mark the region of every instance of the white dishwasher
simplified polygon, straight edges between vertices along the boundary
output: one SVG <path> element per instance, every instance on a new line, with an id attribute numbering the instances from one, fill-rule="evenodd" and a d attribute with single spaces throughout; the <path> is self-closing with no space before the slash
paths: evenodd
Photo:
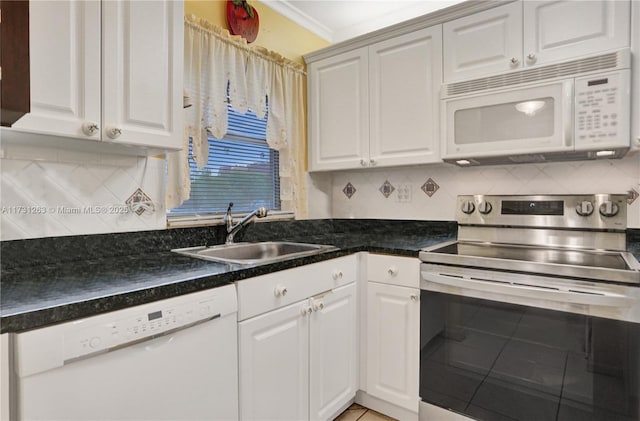
<path id="1" fill-rule="evenodd" d="M 238 417 L 237 320 L 237 302 L 235 286 L 229 285 L 222 287 L 172 298 L 19 334 L 15 336 L 16 362 L 16 418 L 22 420 L 232 420 Z"/>

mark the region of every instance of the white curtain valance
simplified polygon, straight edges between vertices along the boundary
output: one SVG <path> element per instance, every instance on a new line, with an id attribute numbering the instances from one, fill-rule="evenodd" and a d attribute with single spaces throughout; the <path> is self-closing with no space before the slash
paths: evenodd
<path id="1" fill-rule="evenodd" d="M 283 210 L 296 210 L 296 191 L 302 190 L 305 186 L 296 187 L 303 178 L 297 155 L 304 153 L 305 129 L 303 95 L 305 75 L 303 66 L 259 46 L 249 46 L 246 40 L 193 15 L 185 16 L 184 41 L 185 67 L 184 76 L 185 95 L 189 96 L 193 105 L 185 110 L 184 135 L 184 150 L 169 155 L 168 164 L 167 208 L 172 209 L 188 199 L 190 190 L 188 156 L 188 142 L 191 137 L 193 159 L 201 169 L 208 161 L 208 135 L 221 139 L 226 135 L 228 126 L 227 105 L 227 89 L 231 106 L 242 113 L 251 110 L 261 119 L 266 115 L 268 102 L 268 115 L 266 141 L 270 148 L 280 151 L 281 201 Z"/>

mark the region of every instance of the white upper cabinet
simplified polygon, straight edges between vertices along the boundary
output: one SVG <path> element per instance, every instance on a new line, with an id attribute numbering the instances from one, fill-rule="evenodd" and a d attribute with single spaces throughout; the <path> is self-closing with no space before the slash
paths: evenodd
<path id="1" fill-rule="evenodd" d="M 14 130 L 83 139 L 88 139 L 163 149 L 180 149 L 182 140 L 183 2 L 167 0 L 140 1 L 66 1 L 30 1 L 31 112 L 12 126 Z"/>
<path id="2" fill-rule="evenodd" d="M 564 1 L 524 1 L 524 52 L 526 64 L 537 64 L 560 61 L 568 58 L 584 56 L 598 52 L 627 47 L 630 39 L 630 2 L 617 0 Z"/>
<path id="3" fill-rule="evenodd" d="M 310 64 L 308 69 L 309 79 L 309 115 L 310 145 L 310 169 L 316 171 L 355 168 L 360 166 L 363 158 L 369 156 L 369 112 L 368 83 L 368 53 L 365 47 Z"/>
<path id="4" fill-rule="evenodd" d="M 521 67 L 522 47 L 522 5 L 518 2 L 508 4 L 454 20 L 443 24 L 444 81 L 449 82 L 459 80 L 471 79 L 488 74 L 499 73 Z"/>
<path id="5" fill-rule="evenodd" d="M 630 2 L 625 0 L 555 1 L 532 1 L 514 2 L 454 20 L 443 24 L 444 66 L 444 79 L 446 83 L 500 73 L 511 70 L 557 62 L 629 46 L 630 34 Z"/>
<path id="6" fill-rule="evenodd" d="M 309 163 L 310 171 L 336 170 L 369 167 L 419 164 L 439 161 L 438 122 L 438 92 L 441 81 L 441 26 L 437 25 L 310 63 L 308 67 L 309 81 L 309 136 L 310 148 Z"/>
<path id="7" fill-rule="evenodd" d="M 183 5 L 181 1 L 163 0 L 146 1 L 135 0 L 131 1 L 103 1 L 103 48 L 102 52 L 103 74 L 103 139 L 120 143 L 173 149 L 181 146 L 182 127 L 183 61 Z"/>
<path id="8" fill-rule="evenodd" d="M 370 166 L 380 165 L 387 166 L 437 162 L 440 157 L 437 139 L 439 134 L 439 88 L 442 80 L 441 61 L 441 26 L 425 29 L 375 44 L 369 47 L 370 117 Z"/>
<path id="9" fill-rule="evenodd" d="M 71 137 L 89 137 L 83 131 L 84 126 L 94 124 L 98 126 L 101 120 L 101 31 L 101 3 L 96 1 L 31 1 L 29 5 L 30 31 L 30 77 L 31 111 L 15 123 L 12 128 L 17 130 Z M 92 135 L 99 138 L 98 130 Z"/>

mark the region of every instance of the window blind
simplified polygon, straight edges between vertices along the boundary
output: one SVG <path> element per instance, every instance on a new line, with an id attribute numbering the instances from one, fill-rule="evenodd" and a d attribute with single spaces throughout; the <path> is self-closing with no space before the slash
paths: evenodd
<path id="1" fill-rule="evenodd" d="M 242 115 L 229 106 L 228 113 L 229 123 L 228 132 L 224 139 L 219 140 L 212 137 L 208 139 L 209 156 L 207 164 L 203 169 L 199 169 L 191 157 L 191 142 L 189 147 L 191 186 L 190 198 L 180 206 L 169 211 L 170 216 L 218 214 L 225 212 L 230 201 L 234 203 L 233 212 L 248 212 L 262 206 L 270 210 L 280 210 L 279 156 L 277 151 L 271 150 L 266 143 L 266 127 L 267 119 L 259 120 L 251 110 Z"/>

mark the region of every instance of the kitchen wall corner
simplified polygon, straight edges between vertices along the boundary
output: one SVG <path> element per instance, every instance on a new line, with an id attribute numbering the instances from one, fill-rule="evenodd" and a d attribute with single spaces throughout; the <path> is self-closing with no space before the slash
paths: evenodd
<path id="1" fill-rule="evenodd" d="M 571 194 L 594 193 L 626 193 L 632 189 L 640 193 L 640 152 L 619 160 L 604 160 L 512 165 L 508 166 L 488 166 L 461 168 L 447 164 L 438 164 L 408 167 L 333 172 L 331 184 L 331 218 L 365 218 L 431 220 L 455 220 L 455 203 L 457 195 L 464 194 Z M 640 199 L 636 199 L 628 208 L 628 227 L 640 229 Z M 318 193 L 310 190 L 309 204 L 314 203 L 312 195 Z M 344 192 L 348 182 L 353 186 Z"/>
<path id="2" fill-rule="evenodd" d="M 164 198 L 165 192 L 165 159 L 75 151 L 51 147 L 5 144 L 2 148 L 0 163 L 1 184 L 0 189 L 1 208 L 0 223 L 0 240 L 8 240 L 73 235 L 162 229 L 166 228 L 166 222 Z M 138 213 L 132 211 L 125 203 L 139 187 L 151 201 L 153 209 L 138 209 Z"/>
<path id="3" fill-rule="evenodd" d="M 332 218 L 332 173 L 307 173 L 307 214 L 309 219 L 317 219 Z"/>

